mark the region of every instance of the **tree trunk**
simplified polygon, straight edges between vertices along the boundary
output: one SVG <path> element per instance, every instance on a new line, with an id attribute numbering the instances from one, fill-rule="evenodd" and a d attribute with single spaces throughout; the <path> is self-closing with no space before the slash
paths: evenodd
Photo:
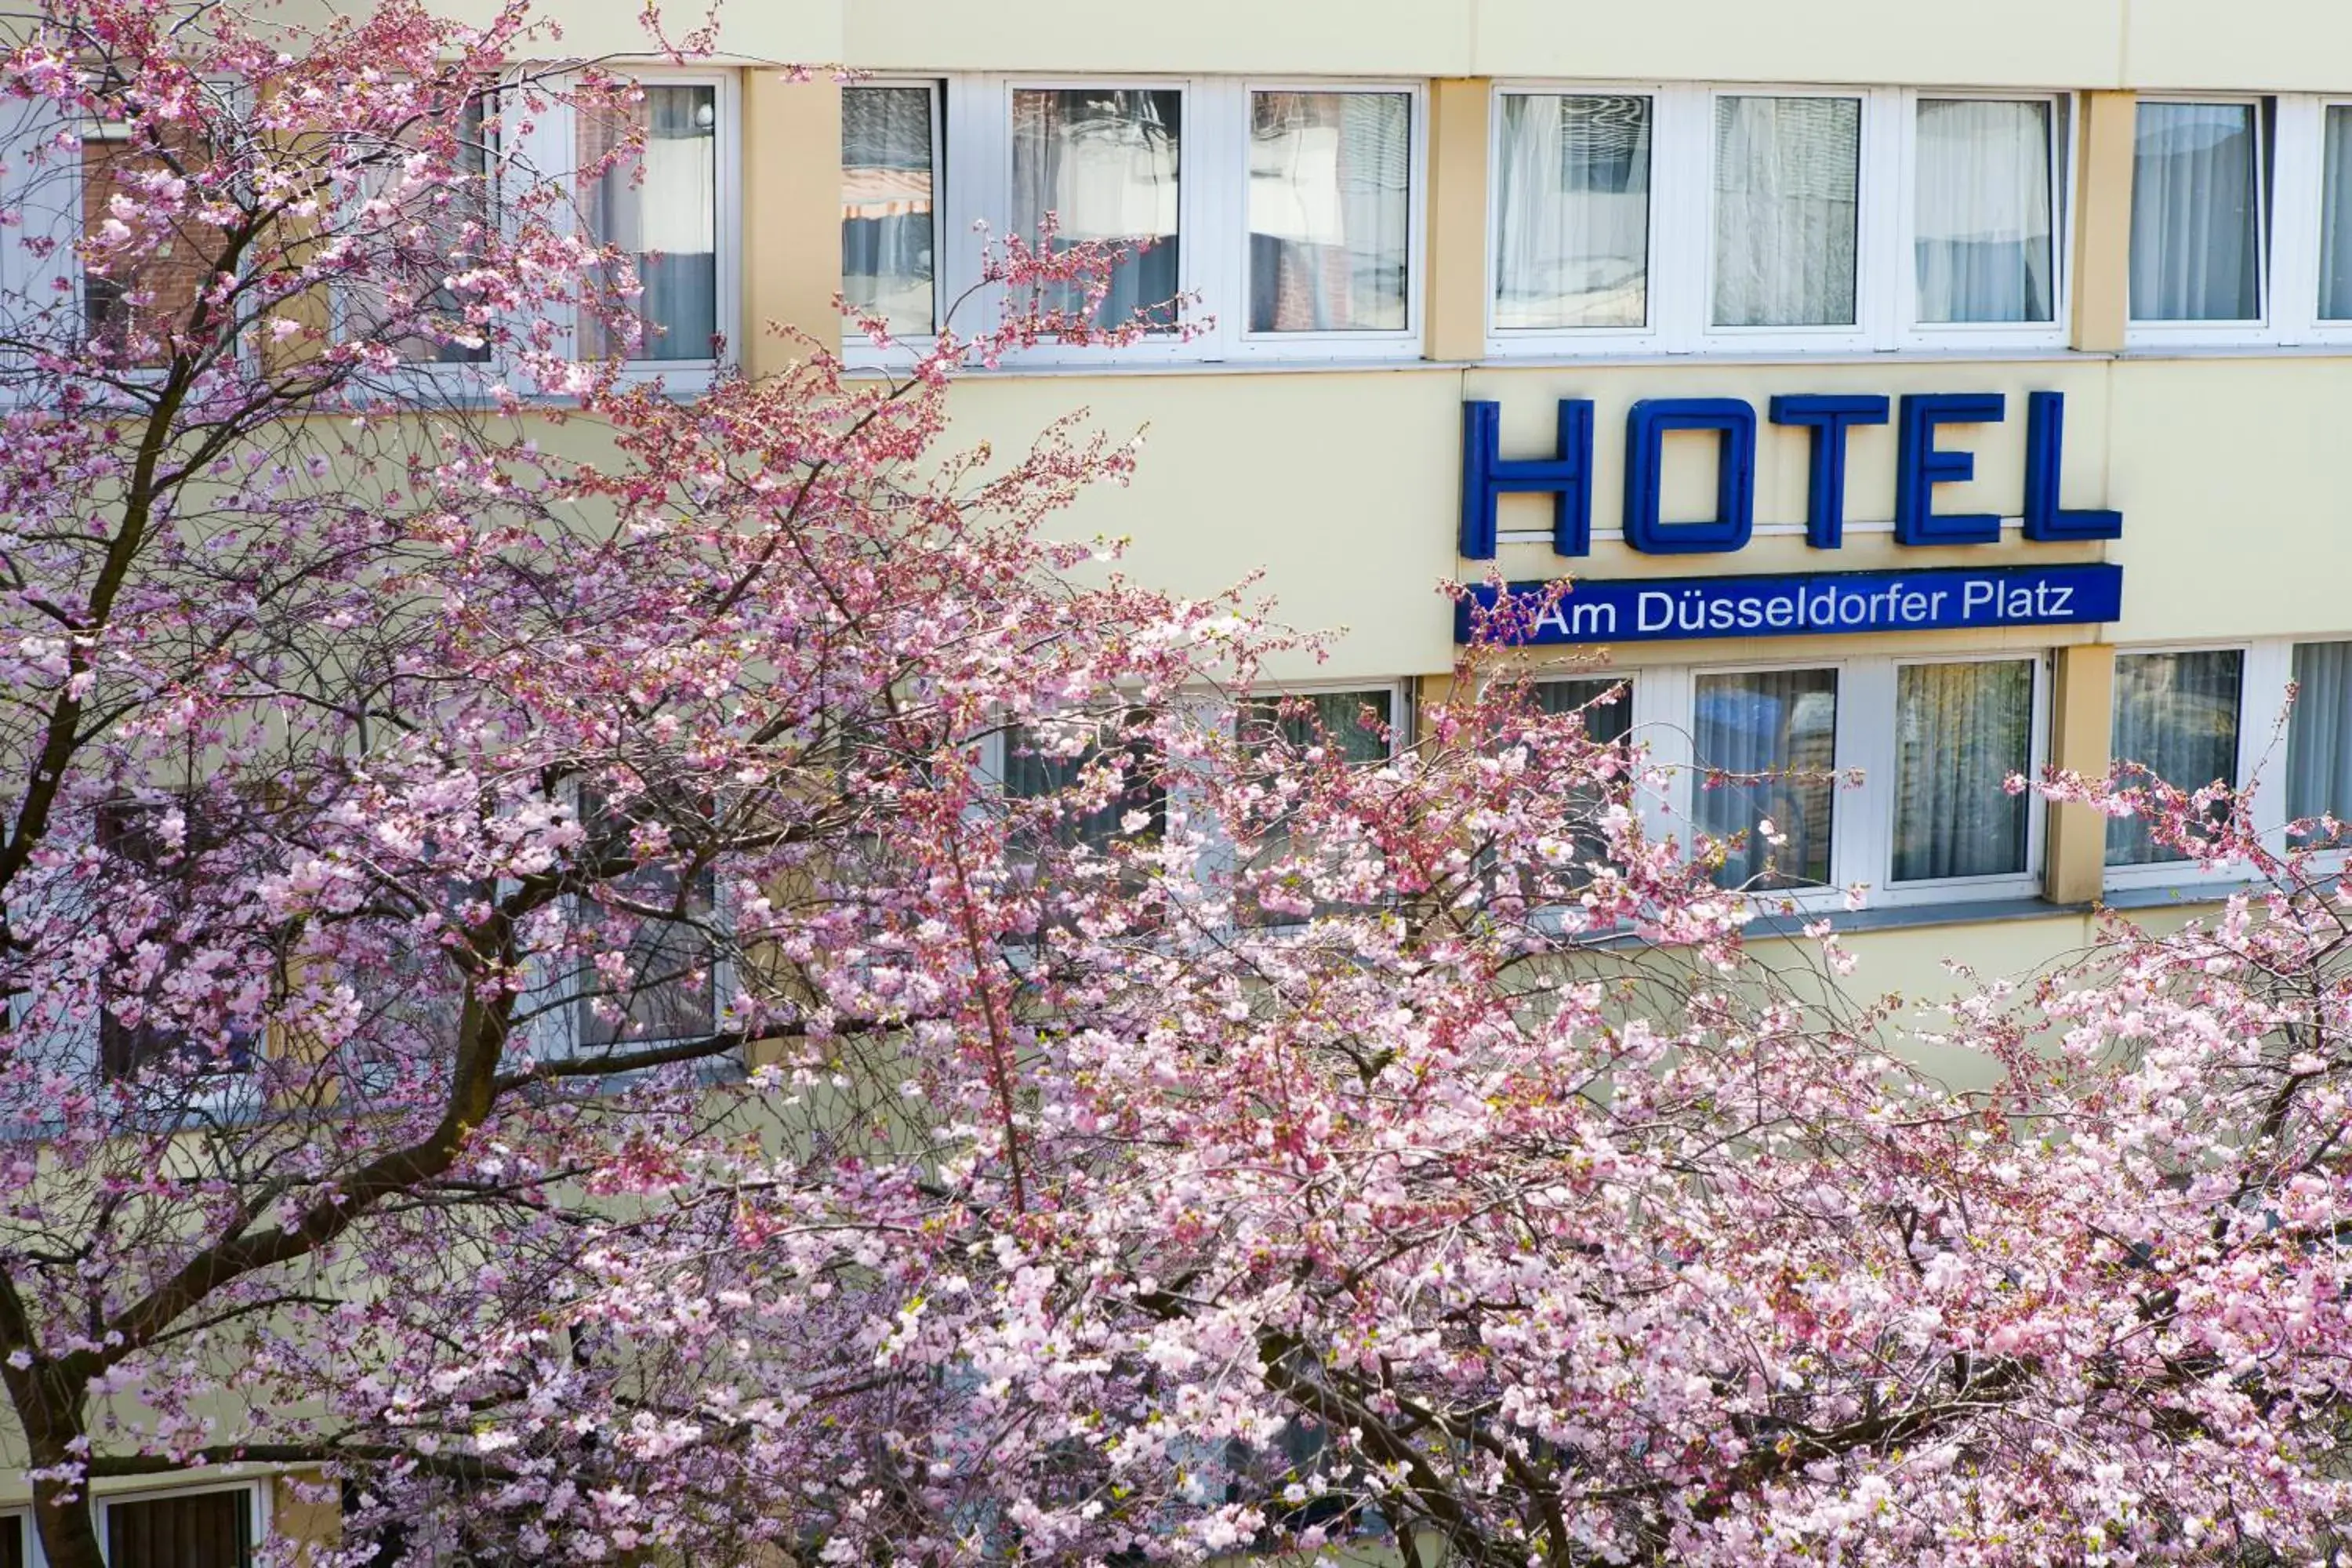
<path id="1" fill-rule="evenodd" d="M 41 1546 L 49 1568 L 105 1568 L 87 1482 L 77 1484 L 44 1479 L 34 1485 L 34 1515 Z"/>

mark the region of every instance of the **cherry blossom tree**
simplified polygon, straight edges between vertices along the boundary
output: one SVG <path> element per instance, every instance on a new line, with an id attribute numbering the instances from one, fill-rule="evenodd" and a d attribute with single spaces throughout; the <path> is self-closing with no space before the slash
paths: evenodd
<path id="1" fill-rule="evenodd" d="M 1727 851 L 1663 813 L 1656 765 L 1584 711 L 1544 712 L 1515 673 L 1526 608 L 1507 601 L 1412 727 L 1286 701 L 1260 669 L 1318 651 L 1244 595 L 1190 601 L 1126 582 L 1067 509 L 1140 460 L 1075 416 L 1015 454 L 953 444 L 949 385 L 1045 337 L 1123 342 L 1147 328 L 1096 322 L 1110 255 L 1045 235 L 995 247 L 980 329 L 900 351 L 904 375 L 855 377 L 813 343 L 790 371 L 680 396 L 582 348 L 630 341 L 636 279 L 577 221 L 582 181 L 629 177 L 630 139 L 579 169 L 561 127 L 629 110 L 635 89 L 509 9 L 467 28 L 401 3 L 311 31 L 270 10 L 158 0 L 49 0 L 11 36 L 0 492 L 1 988 L 0 1369 L 52 1565 L 95 1568 L 91 1482 L 245 1460 L 288 1467 L 345 1507 L 345 1536 L 313 1563 L 1181 1561 L 1377 1537 L 1409 1563 L 2331 1562 L 2352 1502 L 2344 1458 L 2347 916 L 2329 823 L 2265 844 L 2238 799 L 2118 773 L 2036 785 L 2069 805 L 2146 815 L 2158 841 L 2259 879 L 2214 921 L 2159 932 L 2116 921 L 2087 958 L 1929 1013 L 1864 996 L 1826 916 L 1792 941 L 1750 939 L 1786 895 L 1719 886 Z M 1910 1064 L 1925 1044 L 1989 1056 L 1995 1087 L 1959 1094 Z"/>

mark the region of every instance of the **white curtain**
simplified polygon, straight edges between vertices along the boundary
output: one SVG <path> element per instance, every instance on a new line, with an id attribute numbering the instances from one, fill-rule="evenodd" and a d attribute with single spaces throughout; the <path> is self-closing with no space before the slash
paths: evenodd
<path id="1" fill-rule="evenodd" d="M 2114 763 L 2187 791 L 2217 782 L 2236 784 L 2242 656 L 2234 649 L 2170 654 L 2123 655 L 2116 658 L 2110 756 Z M 2106 863 L 2111 866 L 2137 865 L 2184 858 L 2180 852 L 2153 844 L 2143 818 L 2110 818 L 2106 833 Z"/>
<path id="2" fill-rule="evenodd" d="M 2129 279 L 2132 318 L 2147 321 L 2244 321 L 2259 317 L 2255 122 L 2252 105 L 2142 102 L 2137 106 Z"/>
<path id="3" fill-rule="evenodd" d="M 1104 324 L 1120 323 L 1147 310 L 1155 320 L 1173 318 L 1165 306 L 1181 289 L 1178 245 L 1181 94 L 1174 89 L 1020 89 L 1013 94 L 1012 167 L 1013 219 L 1031 237 L 1049 212 L 1055 215 L 1064 239 L 1150 243 L 1148 250 L 1131 253 L 1118 266 L 1097 317 Z M 1075 303 L 1075 289 L 1060 302 Z"/>
<path id="4" fill-rule="evenodd" d="M 2030 661 L 2004 661 L 1901 667 L 1897 680 L 1895 816 L 1892 880 L 1898 881 L 2023 873 L 2027 864 L 2027 800 L 2006 794 L 2004 781 L 2030 767 L 2033 678 Z"/>
<path id="5" fill-rule="evenodd" d="M 1253 93 L 1248 206 L 1250 225 L 1250 331 L 1401 331 L 1405 327 L 1409 232 L 1410 98 L 1402 93 Z"/>
<path id="6" fill-rule="evenodd" d="M 2340 820 L 2352 820 L 2352 641 L 2297 645 L 2293 650 L 2293 677 L 2298 689 L 2290 722 L 2287 765 L 2287 810 L 2291 820 L 2333 814 Z"/>
<path id="7" fill-rule="evenodd" d="M 625 157 L 604 174 L 589 195 L 588 229 L 594 238 L 629 254 L 643 291 L 635 304 L 645 331 L 635 357 L 646 360 L 699 360 L 712 358 L 718 325 L 717 251 L 717 89 L 709 86 L 647 86 L 637 111 L 644 136 L 641 163 Z M 583 163 L 598 159 L 626 138 L 630 127 L 616 115 L 583 115 Z M 594 355 L 614 350 L 592 325 L 583 331 L 583 351 Z"/>
<path id="8" fill-rule="evenodd" d="M 1716 101 L 1714 323 L 1718 326 L 1845 325 L 1855 321 L 1860 101 L 1852 98 L 1722 97 Z"/>
<path id="9" fill-rule="evenodd" d="M 882 314 L 896 333 L 925 333 L 935 328 L 932 89 L 920 87 L 849 87 L 843 90 L 842 273 L 844 300 L 855 312 Z"/>
<path id="10" fill-rule="evenodd" d="M 1922 100 L 1917 103 L 1916 258 L 1920 321 L 1933 322 L 2040 322 L 2053 320 L 2052 258 L 2051 105 L 2045 101 Z"/>
<path id="11" fill-rule="evenodd" d="M 2319 315 L 2328 321 L 2352 320 L 2352 106 L 2336 105 L 2327 108 L 2325 125 L 2322 251 Z"/>
<path id="12" fill-rule="evenodd" d="M 1696 682 L 1694 736 L 1696 760 L 1702 772 L 1695 795 L 1694 819 L 1697 827 L 1719 838 L 1748 833 L 1745 848 L 1732 853 L 1718 876 L 1724 885 L 1801 886 L 1828 881 L 1832 823 L 1837 678 L 1833 669 L 1800 669 L 1703 676 Z M 1706 770 L 1771 777 L 1707 787 Z M 1776 848 L 1756 829 L 1767 818 L 1787 842 Z M 1775 868 L 1769 880 L 1764 879 L 1768 860 Z"/>
<path id="13" fill-rule="evenodd" d="M 1640 327 L 1645 323 L 1651 167 L 1652 105 L 1644 97 L 1507 94 L 1503 97 L 1496 185 L 1498 198 L 1495 321 L 1501 328 Z"/>

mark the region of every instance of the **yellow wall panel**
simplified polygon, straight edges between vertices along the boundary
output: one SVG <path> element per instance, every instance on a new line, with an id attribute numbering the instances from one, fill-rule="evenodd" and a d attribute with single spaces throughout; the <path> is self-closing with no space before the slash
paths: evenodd
<path id="1" fill-rule="evenodd" d="M 879 70 L 1090 71 L 1195 73 L 1360 74 L 1420 76 L 1465 74 L 1474 5 L 1465 0 L 1196 0 L 1163 16 L 1124 16 L 1087 0 L 845 0 L 845 58 L 856 68 Z"/>

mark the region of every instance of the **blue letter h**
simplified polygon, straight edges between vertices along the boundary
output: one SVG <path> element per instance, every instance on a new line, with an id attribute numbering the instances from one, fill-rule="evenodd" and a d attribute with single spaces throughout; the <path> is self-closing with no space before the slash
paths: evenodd
<path id="1" fill-rule="evenodd" d="M 1464 404 L 1464 451 L 1460 555 L 1470 560 L 1494 560 L 1497 542 L 1497 498 L 1504 493 L 1549 493 L 1555 496 L 1553 549 L 1560 556 L 1583 556 L 1590 553 L 1593 417 L 1591 401 L 1563 399 L 1558 405 L 1558 455 L 1552 459 L 1506 461 L 1499 458 L 1499 404 L 1475 400 Z"/>

